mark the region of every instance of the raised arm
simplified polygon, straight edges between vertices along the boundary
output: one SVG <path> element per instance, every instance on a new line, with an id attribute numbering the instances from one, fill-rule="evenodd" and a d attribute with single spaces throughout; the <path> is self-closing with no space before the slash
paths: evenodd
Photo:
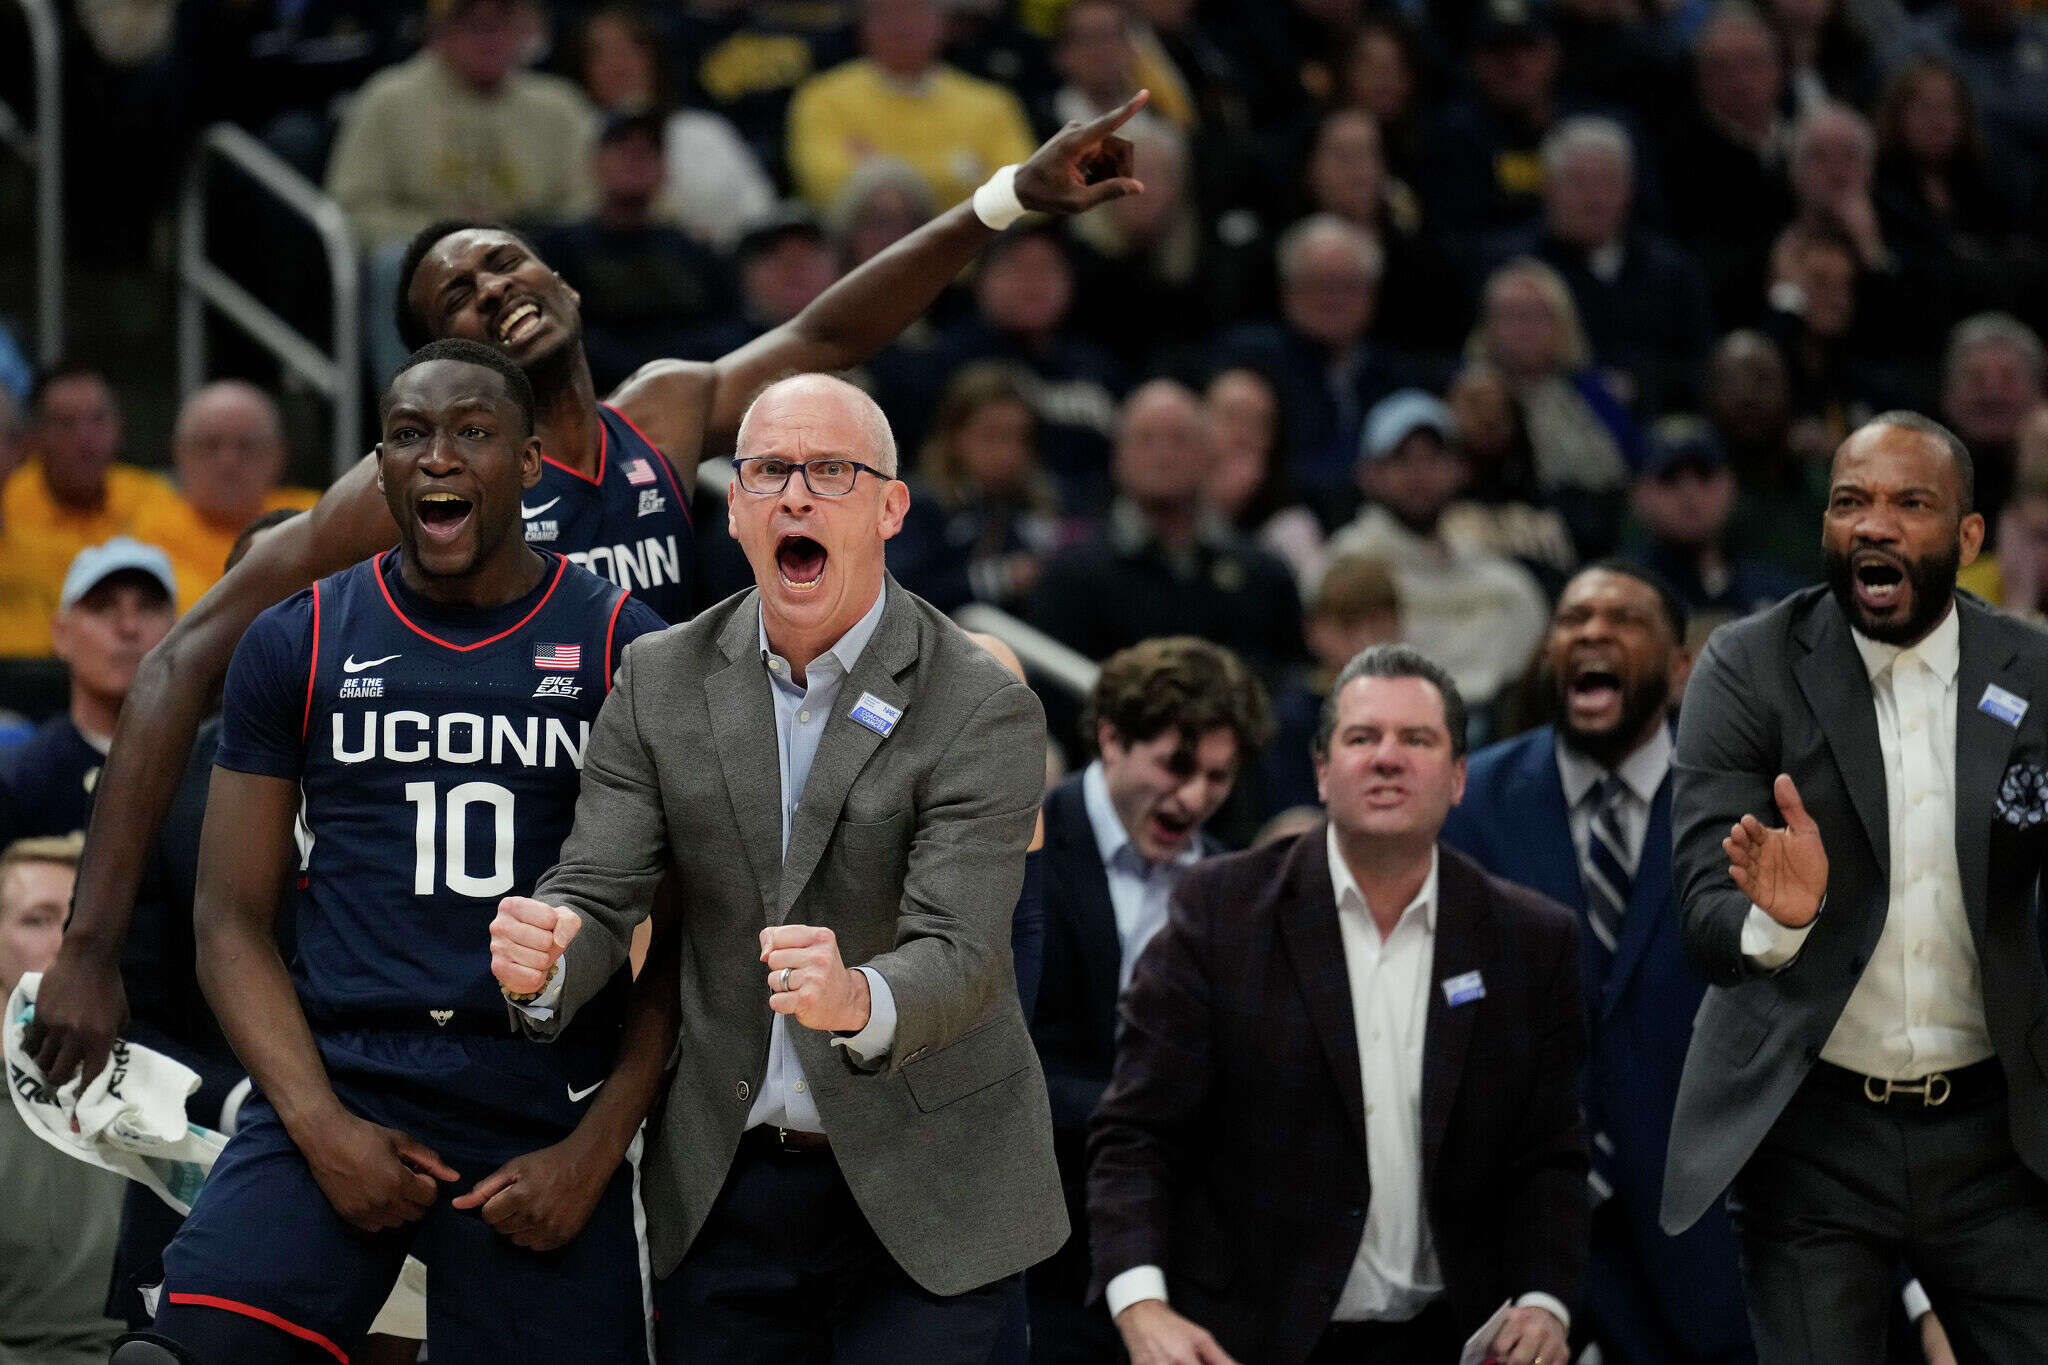
<path id="1" fill-rule="evenodd" d="M 119 969 L 135 897 L 152 841 L 177 790 L 195 733 L 213 702 L 239 639 L 257 614 L 318 579 L 395 543 L 396 530 L 375 484 L 374 460 L 367 458 L 334 484 L 313 509 L 261 537 L 247 555 L 187 612 L 141 664 L 125 703 L 99 781 L 64 945 L 45 979 L 27 1046 L 53 1082 L 61 1083 L 83 1064 L 86 1075 L 97 1074 L 128 1017 Z"/>
<path id="2" fill-rule="evenodd" d="M 612 398 L 673 459 L 728 454 L 747 404 L 765 385 L 793 373 L 841 370 L 865 361 L 893 341 L 939 294 L 995 235 L 966 200 L 843 277 L 794 318 L 714 363 L 661 361 L 642 368 Z M 1143 189 L 1131 175 L 1132 151 L 1116 130 L 1146 104 L 1150 95 L 1142 90 L 1122 107 L 1090 122 L 1073 121 L 1038 148 L 1016 173 L 1014 187 L 1019 201 L 1030 211 L 1071 215 Z"/>
<path id="3" fill-rule="evenodd" d="M 215 769 L 201 847 L 195 923 L 198 977 L 228 1039 L 306 1159 L 316 1180 L 341 1218 L 368 1232 L 394 1227 L 421 1218 L 437 1197 L 436 1179 L 453 1180 L 456 1176 L 430 1148 L 405 1134 L 370 1123 L 345 1110 L 332 1087 L 275 940 L 275 919 L 289 870 L 297 865 L 293 826 L 299 803 L 298 783 L 292 779 Z"/>

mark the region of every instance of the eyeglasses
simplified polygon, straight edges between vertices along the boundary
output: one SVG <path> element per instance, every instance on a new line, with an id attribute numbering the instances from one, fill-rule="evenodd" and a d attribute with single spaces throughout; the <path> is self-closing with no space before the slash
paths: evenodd
<path id="1" fill-rule="evenodd" d="M 741 488 L 747 492 L 762 495 L 779 495 L 786 487 L 792 474 L 799 471 L 808 490 L 816 496 L 837 498 L 853 491 L 859 474 L 864 471 L 879 480 L 886 481 L 893 477 L 871 466 L 851 460 L 833 458 L 796 462 L 770 457 L 745 457 L 732 460 Z"/>

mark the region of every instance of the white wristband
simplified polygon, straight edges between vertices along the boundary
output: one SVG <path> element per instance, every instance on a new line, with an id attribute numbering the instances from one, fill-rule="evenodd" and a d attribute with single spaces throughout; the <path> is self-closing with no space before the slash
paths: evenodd
<path id="1" fill-rule="evenodd" d="M 996 231 L 1007 229 L 1027 212 L 1016 193 L 1014 183 L 1020 165 L 1011 164 L 999 168 L 972 195 L 972 206 L 977 217 L 987 226 Z"/>

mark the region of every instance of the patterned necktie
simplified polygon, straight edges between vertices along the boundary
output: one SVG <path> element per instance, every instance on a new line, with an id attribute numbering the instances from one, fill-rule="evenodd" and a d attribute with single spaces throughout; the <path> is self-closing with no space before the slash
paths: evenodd
<path id="1" fill-rule="evenodd" d="M 1619 776 L 1608 775 L 1593 790 L 1590 828 L 1583 868 L 1589 927 L 1608 955 L 1615 952 L 1632 889 L 1633 875 L 1620 820 L 1621 803 L 1626 799 L 1627 788 Z"/>

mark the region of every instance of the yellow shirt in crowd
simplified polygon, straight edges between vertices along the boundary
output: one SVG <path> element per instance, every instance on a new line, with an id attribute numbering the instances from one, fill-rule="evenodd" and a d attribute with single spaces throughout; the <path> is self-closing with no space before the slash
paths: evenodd
<path id="1" fill-rule="evenodd" d="M 237 524 L 222 526 L 205 519 L 183 496 L 174 496 L 171 500 L 154 504 L 130 533 L 138 539 L 162 547 L 171 558 L 176 580 L 179 612 L 187 611 L 222 575 L 224 560 L 243 526 Z M 281 509 L 304 510 L 311 508 L 321 495 L 315 490 L 283 486 L 272 491 L 263 502 L 262 514 Z"/>
<path id="2" fill-rule="evenodd" d="M 788 159 L 800 194 L 822 213 L 862 160 L 873 153 L 901 158 L 921 173 L 943 210 L 967 198 L 996 168 L 1028 159 L 1035 147 L 1022 106 L 1006 89 L 940 64 L 912 84 L 893 77 L 865 59 L 856 59 L 810 79 L 795 92 L 788 115 Z"/>
<path id="3" fill-rule="evenodd" d="M 148 539 L 138 528 L 140 522 L 178 498 L 169 482 L 155 473 L 118 463 L 109 469 L 103 505 L 95 512 L 81 513 L 60 506 L 50 492 L 40 463 L 32 460 L 17 469 L 0 489 L 0 657 L 41 657 L 51 654 L 50 619 L 57 608 L 64 578 L 76 553 L 119 534 Z"/>

